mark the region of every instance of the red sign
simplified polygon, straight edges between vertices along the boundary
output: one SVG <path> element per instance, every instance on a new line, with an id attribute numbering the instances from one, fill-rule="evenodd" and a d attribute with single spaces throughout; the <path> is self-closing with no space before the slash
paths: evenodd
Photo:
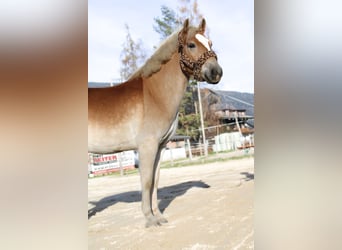
<path id="1" fill-rule="evenodd" d="M 108 162 L 117 161 L 117 155 L 102 155 L 98 156 L 94 156 L 93 159 L 93 163 L 99 164 L 100 163 L 104 163 Z"/>

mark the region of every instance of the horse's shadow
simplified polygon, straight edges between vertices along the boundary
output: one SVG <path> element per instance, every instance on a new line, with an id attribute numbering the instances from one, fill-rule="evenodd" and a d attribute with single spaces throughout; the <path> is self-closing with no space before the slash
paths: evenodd
<path id="1" fill-rule="evenodd" d="M 247 181 L 254 180 L 254 173 L 244 172 L 239 173 L 242 175 L 245 175 L 245 178 L 243 180 Z"/>
<path id="2" fill-rule="evenodd" d="M 163 212 L 170 204 L 176 197 L 184 195 L 189 189 L 194 187 L 205 188 L 209 188 L 210 186 L 200 180 L 201 181 L 190 181 L 170 186 L 165 187 L 158 189 L 158 198 L 160 199 L 159 206 L 160 211 Z M 88 220 L 97 213 L 102 211 L 107 208 L 119 202 L 124 202 L 128 203 L 141 201 L 141 191 L 129 191 L 131 192 L 126 192 L 106 197 L 98 201 L 90 201 L 89 203 L 96 206 L 88 210 Z"/>

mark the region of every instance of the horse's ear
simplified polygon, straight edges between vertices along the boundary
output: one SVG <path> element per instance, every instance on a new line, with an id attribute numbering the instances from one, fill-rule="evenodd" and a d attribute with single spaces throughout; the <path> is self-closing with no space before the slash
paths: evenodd
<path id="1" fill-rule="evenodd" d="M 201 23 L 198 28 L 200 33 L 204 34 L 206 27 L 206 20 L 203 18 L 201 22 Z"/>
<path id="2" fill-rule="evenodd" d="M 184 22 L 183 27 L 179 34 L 180 34 L 180 36 L 183 42 L 182 42 L 183 44 L 186 40 L 186 37 L 188 32 L 189 26 L 189 19 L 186 19 Z"/>
<path id="3" fill-rule="evenodd" d="M 188 30 L 189 26 L 189 19 L 188 18 L 184 21 L 183 28 L 182 32 L 186 34 Z"/>

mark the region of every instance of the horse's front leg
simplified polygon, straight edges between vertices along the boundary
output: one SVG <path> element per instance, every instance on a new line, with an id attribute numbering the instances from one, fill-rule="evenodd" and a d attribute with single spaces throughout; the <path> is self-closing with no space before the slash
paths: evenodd
<path id="1" fill-rule="evenodd" d="M 160 158 L 162 150 L 162 147 L 159 147 L 158 152 L 157 152 L 154 165 L 155 165 L 155 172 L 154 176 L 155 176 L 153 193 L 152 196 L 152 210 L 154 215 L 158 220 L 161 223 L 166 223 L 168 222 L 164 217 L 161 212 L 158 205 L 158 201 L 157 194 L 159 181 L 160 169 Z"/>
<path id="2" fill-rule="evenodd" d="M 160 225 L 158 218 L 153 214 L 152 205 L 152 198 L 154 187 L 155 178 L 155 173 L 156 169 L 155 166 L 155 162 L 156 156 L 158 152 L 158 142 L 151 140 L 144 140 L 144 142 L 139 145 L 139 166 L 141 182 L 142 192 L 142 211 L 146 219 L 146 227 L 149 227 L 153 225 L 156 226 Z"/>

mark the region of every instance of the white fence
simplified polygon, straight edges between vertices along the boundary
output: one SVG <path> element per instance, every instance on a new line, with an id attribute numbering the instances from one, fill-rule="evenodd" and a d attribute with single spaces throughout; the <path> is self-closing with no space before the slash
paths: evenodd
<path id="1" fill-rule="evenodd" d="M 183 147 L 181 148 L 177 148 L 167 149 L 163 150 L 161 158 L 161 161 L 167 161 L 172 160 L 185 158 L 187 157 L 185 148 Z"/>
<path id="2" fill-rule="evenodd" d="M 214 137 L 215 144 L 213 144 L 213 151 L 217 152 L 231 150 L 235 150 L 247 144 L 250 145 L 254 145 L 254 140 L 252 135 L 244 136 L 243 136 L 238 132 L 233 132 L 229 133 L 224 133 Z"/>
<path id="3" fill-rule="evenodd" d="M 137 163 L 138 165 L 138 160 L 137 156 L 133 150 L 112 154 L 88 154 L 88 173 L 95 175 L 118 171 L 122 174 L 124 169 L 133 169 Z M 212 152 L 217 152 L 241 149 L 247 145 L 247 147 L 254 147 L 254 135 L 243 136 L 238 132 L 233 132 L 231 133 L 225 133 L 215 136 L 213 140 L 208 140 L 206 146 Z M 192 161 L 192 156 L 204 155 L 204 144 L 191 145 L 191 151 L 188 145 L 184 147 L 168 149 L 163 150 L 161 157 L 161 161 L 172 161 L 178 159 L 188 158 Z"/>

